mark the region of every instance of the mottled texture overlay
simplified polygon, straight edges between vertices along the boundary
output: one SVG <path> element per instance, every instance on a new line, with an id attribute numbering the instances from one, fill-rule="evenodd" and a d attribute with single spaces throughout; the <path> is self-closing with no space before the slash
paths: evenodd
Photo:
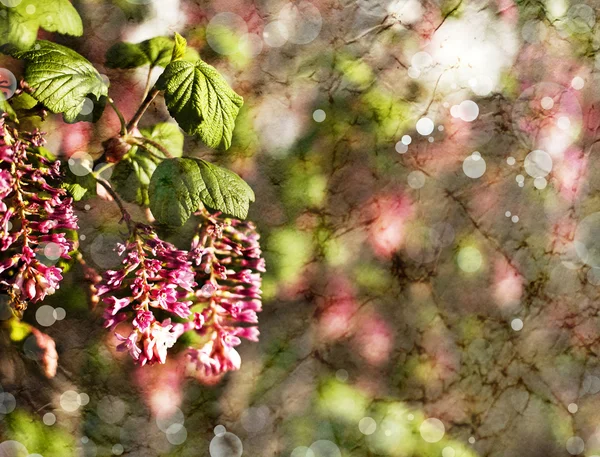
<path id="1" fill-rule="evenodd" d="M 373 457 L 544 457 L 600 455 L 600 300 L 600 164 L 598 143 L 600 124 L 600 4 L 594 0 L 222 0 L 73 0 L 84 26 L 82 37 L 53 34 L 42 22 L 38 37 L 70 47 L 87 58 L 100 74 L 110 78 L 109 94 L 129 120 L 164 68 L 113 69 L 106 65 L 106 51 L 120 41 L 135 43 L 176 32 L 244 98 L 229 149 L 212 149 L 192 135 L 177 147 L 186 156 L 208 160 L 236 171 L 255 191 L 248 224 L 230 232 L 254 247 L 260 233 L 262 286 L 257 275 L 233 278 L 263 288 L 259 324 L 224 362 L 232 370 L 222 374 L 197 351 L 194 367 L 174 342 L 167 358 L 157 347 L 139 367 L 103 323 L 135 299 L 112 298 L 112 307 L 94 297 L 106 271 L 122 268 L 117 245 L 126 242 L 119 209 L 100 185 L 96 196 L 73 203 L 81 258 L 63 272 L 60 289 L 24 310 L 22 322 L 15 321 L 6 295 L 0 296 L 0 457 L 130 456 L 135 457 Z M 83 179 L 102 156 L 102 143 L 119 132 L 119 118 L 109 109 L 93 124 L 94 100 L 80 111 L 83 122 L 66 124 L 60 115 L 21 121 L 23 131 L 39 127 L 45 134 L 47 149 L 67 162 L 70 173 Z M 0 59 L 1 90 L 10 99 L 24 75 L 23 62 L 4 55 Z M 176 254 L 195 240 L 193 222 L 179 229 L 159 228 L 160 235 Z M 139 129 L 156 122 L 172 122 L 160 95 L 151 105 Z M 30 0 L 0 0 L 5 12 L 17 7 L 32 17 L 41 14 Z M 185 261 L 172 269 L 187 274 L 181 290 L 203 284 Z M 45 248 L 46 268 L 55 269 L 65 251 L 52 252 L 64 239 Z M 150 212 L 127 202 L 126 207 L 137 220 L 152 220 Z M 40 299 L 46 289 L 33 287 L 22 292 Z M 173 313 L 188 316 L 186 301 Z M 202 327 L 190 318 L 187 329 Z"/>

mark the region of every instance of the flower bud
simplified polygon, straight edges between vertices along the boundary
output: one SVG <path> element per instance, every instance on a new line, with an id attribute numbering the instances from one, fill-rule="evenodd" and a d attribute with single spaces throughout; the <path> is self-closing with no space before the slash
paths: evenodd
<path id="1" fill-rule="evenodd" d="M 123 158 L 130 150 L 132 147 L 132 145 L 128 143 L 128 138 L 121 136 L 118 136 L 110 138 L 102 143 L 104 150 L 107 162 L 114 163 L 120 162 Z"/>

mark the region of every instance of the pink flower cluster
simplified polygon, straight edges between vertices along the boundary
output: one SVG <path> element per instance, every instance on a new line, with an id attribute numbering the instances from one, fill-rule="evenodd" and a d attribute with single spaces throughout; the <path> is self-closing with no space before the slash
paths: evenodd
<path id="1" fill-rule="evenodd" d="M 68 198 L 65 190 L 53 185 L 61 177 L 59 161 L 50 161 L 35 150 L 45 142 L 39 132 L 27 133 L 19 133 L 5 122 L 5 118 L 0 118 L 0 289 L 9 294 L 13 307 L 19 311 L 23 311 L 29 302 L 35 303 L 54 293 L 62 279 L 62 269 L 58 266 L 43 264 L 38 256 L 47 246 L 51 246 L 53 252 L 57 253 L 56 258 L 70 259 L 69 253 L 73 248 L 73 243 L 67 237 L 67 230 L 77 230 L 77 219 L 73 212 L 72 199 Z"/>
<path id="2" fill-rule="evenodd" d="M 259 236 L 253 223 L 229 218 L 222 219 L 217 215 L 211 215 L 206 211 L 201 211 L 196 215 L 201 217 L 200 232 L 194 238 L 190 255 L 195 265 L 196 281 L 199 287 L 195 292 L 193 300 L 200 310 L 194 314 L 195 331 L 201 338 L 202 345 L 198 348 L 188 347 L 188 355 L 197 368 L 204 369 L 207 375 L 217 375 L 240 367 L 241 359 L 235 348 L 240 344 L 240 337 L 253 341 L 258 341 L 259 332 L 256 326 L 258 322 L 257 312 L 262 311 L 261 290 L 261 273 L 265 272 L 265 263 L 261 255 Z"/>
<path id="3" fill-rule="evenodd" d="M 129 353 L 138 364 L 165 363 L 168 349 L 172 348 L 182 335 L 187 334 L 185 341 L 194 343 L 186 350 L 193 367 L 205 370 L 205 374 L 216 375 L 240 368 L 240 356 L 234 348 L 240 344 L 240 336 L 253 341 L 258 341 L 257 314 L 261 309 L 261 272 L 266 271 L 258 241 L 259 237 L 252 223 L 212 215 L 204 210 L 197 213 L 202 220 L 189 252 L 178 249 L 171 244 L 163 241 L 147 226 L 136 225 L 132 235 L 126 244 L 119 247 L 123 260 L 121 269 L 107 271 L 98 287 L 98 295 L 104 296 L 103 301 L 107 306 L 104 316 L 106 328 L 114 328 L 126 319 L 131 321 L 131 331 L 127 337 L 115 332 L 118 339 L 122 341 L 118 349 Z"/>
<path id="4" fill-rule="evenodd" d="M 196 285 L 193 270 L 186 251 L 179 250 L 171 244 L 159 239 L 149 226 L 137 224 L 127 243 L 119 246 L 119 254 L 123 257 L 122 268 L 118 270 L 107 270 L 97 288 L 97 294 L 104 297 L 103 302 L 109 306 L 104 311 L 105 327 L 112 328 L 132 316 L 132 332 L 126 337 L 117 332 L 115 334 L 122 342 L 117 349 L 126 351 L 141 365 L 158 362 L 165 363 L 168 350 L 188 328 L 189 324 L 171 322 L 173 318 L 186 319 L 192 314 L 190 308 L 192 302 L 186 299 Z"/>

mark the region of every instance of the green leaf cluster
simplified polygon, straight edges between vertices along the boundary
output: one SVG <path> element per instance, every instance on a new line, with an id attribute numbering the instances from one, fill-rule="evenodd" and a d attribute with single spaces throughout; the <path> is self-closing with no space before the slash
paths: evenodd
<path id="1" fill-rule="evenodd" d="M 141 131 L 142 137 L 137 138 L 126 132 L 121 133 L 133 146 L 115 167 L 110 180 L 116 191 L 124 200 L 144 206 L 148 205 L 159 222 L 180 227 L 201 205 L 237 218 L 246 218 L 251 200 L 255 198 L 252 190 L 237 174 L 199 159 L 182 158 L 184 138 L 180 129 L 189 134 L 197 134 L 208 147 L 218 148 L 222 143 L 226 149 L 230 147 L 236 118 L 244 101 L 229 85 L 217 70 L 200 59 L 196 52 L 187 48 L 185 39 L 176 33 L 174 40 L 164 37 L 157 37 L 137 44 L 119 43 L 108 50 L 106 65 L 113 68 L 133 68 L 141 66 L 166 67 L 147 100 L 151 101 L 158 91 L 163 91 L 167 108 L 178 124 L 162 123 Z M 99 118 L 108 97 L 108 86 L 90 62 L 71 49 L 48 41 L 38 40 L 32 48 L 22 51 L 9 50 L 13 56 L 25 60 L 24 79 L 32 89 L 31 98 L 54 113 L 62 113 L 66 123 Z M 95 191 L 95 182 L 92 177 L 74 177 L 70 176 L 63 185 L 77 201 Z M 81 111 L 91 100 L 95 105 L 92 113 Z M 11 105 L 2 102 L 0 109 L 8 111 Z"/>
<path id="2" fill-rule="evenodd" d="M 166 68 L 156 84 L 157 89 L 163 91 L 168 110 L 185 132 L 192 135 L 197 134 L 208 147 L 216 148 L 223 144 L 226 149 L 230 147 L 236 117 L 243 103 L 242 97 L 235 93 L 217 70 L 200 59 L 196 51 L 188 47 L 185 39 L 176 33 L 174 40 L 166 37 L 156 37 L 136 44 L 123 42 L 115 44 L 107 51 L 106 66 L 110 68 L 129 69 L 145 66 Z"/>

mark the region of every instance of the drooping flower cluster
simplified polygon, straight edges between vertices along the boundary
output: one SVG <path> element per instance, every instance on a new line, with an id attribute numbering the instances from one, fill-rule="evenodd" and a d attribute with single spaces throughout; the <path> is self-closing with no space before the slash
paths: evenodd
<path id="1" fill-rule="evenodd" d="M 195 265 L 196 279 L 198 286 L 193 299 L 194 303 L 200 310 L 194 314 L 194 330 L 202 337 L 203 347 L 188 347 L 188 355 L 198 369 L 204 369 L 207 375 L 217 375 L 240 367 L 241 359 L 235 348 L 240 344 L 240 337 L 253 341 L 258 341 L 257 314 L 262 309 L 261 292 L 261 275 L 265 270 L 265 263 L 261 255 L 259 236 L 253 223 L 209 214 L 205 209 L 196 214 L 202 218 L 200 232 L 194 239 L 190 255 Z"/>
<path id="2" fill-rule="evenodd" d="M 174 318 L 186 319 L 192 314 L 190 308 L 192 302 L 186 299 L 196 285 L 192 268 L 186 251 L 179 250 L 173 245 L 162 240 L 147 226 L 138 224 L 134 228 L 129 240 L 118 247 L 120 256 L 123 256 L 122 268 L 118 270 L 107 270 L 97 288 L 99 297 L 104 295 L 103 302 L 109 306 L 104 311 L 105 327 L 113 328 L 128 318 L 132 318 L 132 330 L 128 336 L 123 336 L 118 331 L 114 333 L 121 342 L 118 349 L 127 351 L 140 365 L 151 364 L 156 362 L 165 363 L 168 349 L 172 347 L 180 336 L 190 328 L 190 323 L 185 324 L 173 322 Z"/>
<path id="3" fill-rule="evenodd" d="M 61 176 L 59 162 L 51 160 L 39 154 L 36 149 L 45 143 L 40 132 L 27 133 L 19 132 L 6 123 L 3 116 L 0 120 L 0 290 L 9 294 L 12 305 L 17 311 L 23 311 L 29 302 L 35 303 L 54 293 L 62 279 L 62 269 L 52 264 L 60 258 L 69 259 L 69 253 L 73 248 L 73 242 L 67 238 L 67 230 L 77 230 L 77 219 L 73 212 L 72 199 L 67 197 L 66 190 L 53 186 Z"/>
<path id="4" fill-rule="evenodd" d="M 118 328 L 114 333 L 121 342 L 118 349 L 127 351 L 138 364 L 165 363 L 167 352 L 185 332 L 192 332 L 195 336 L 190 339 L 196 342 L 186 350 L 191 365 L 209 375 L 216 375 L 239 368 L 241 361 L 235 347 L 240 344 L 240 337 L 254 341 L 258 341 L 257 312 L 261 311 L 261 273 L 266 271 L 258 241 L 259 237 L 252 223 L 226 218 L 202 210 L 195 214 L 202 219 L 189 253 L 159 239 L 149 227 L 137 225 L 127 244 L 119 246 L 119 253 L 123 256 L 122 269 L 107 271 L 98 287 L 98 295 L 104 296 L 103 302 L 108 305 L 104 315 L 106 328 L 114 328 L 126 320 L 130 320 L 132 329 L 128 336 L 123 336 Z"/>

